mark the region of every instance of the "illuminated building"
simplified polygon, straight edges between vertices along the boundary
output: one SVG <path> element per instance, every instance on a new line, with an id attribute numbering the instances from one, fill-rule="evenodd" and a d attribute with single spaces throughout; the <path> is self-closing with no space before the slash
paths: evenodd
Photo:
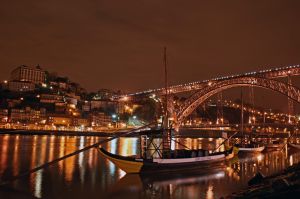
<path id="1" fill-rule="evenodd" d="M 99 113 L 91 113 L 89 117 L 90 117 L 90 120 L 91 126 L 98 127 L 106 127 L 110 124 L 112 123 L 112 117 L 102 112 L 97 112 Z"/>
<path id="2" fill-rule="evenodd" d="M 36 110 L 29 108 L 31 107 L 27 107 L 24 109 L 11 109 L 11 112 L 9 117 L 9 121 L 12 122 L 16 122 L 33 123 L 39 123 L 44 120 L 46 119 L 46 110 L 44 109 Z"/>
<path id="3" fill-rule="evenodd" d="M 70 126 L 72 123 L 72 118 L 70 116 L 61 114 L 51 114 L 53 115 L 49 115 L 48 120 L 48 124 L 60 126 Z"/>
<path id="4" fill-rule="evenodd" d="M 40 97 L 40 102 L 43 103 L 56 103 L 63 102 L 63 97 L 59 95 L 51 94 L 41 94 Z"/>
<path id="5" fill-rule="evenodd" d="M 19 81 L 13 80 L 15 81 L 9 81 L 7 84 L 6 89 L 7 89 L 11 91 L 25 92 L 30 91 L 34 91 L 35 89 L 35 84 L 31 82 L 25 81 Z"/>
<path id="6" fill-rule="evenodd" d="M 46 75 L 45 76 L 45 71 L 40 68 L 40 66 L 34 67 L 36 68 L 23 65 L 18 67 L 11 72 L 11 80 L 20 81 L 25 81 L 35 83 L 37 84 L 42 83 L 40 84 L 45 83 Z"/>
<path id="7" fill-rule="evenodd" d="M 71 125 L 76 126 L 84 126 L 85 127 L 90 126 L 89 120 L 88 119 L 80 118 L 73 118 L 73 124 Z"/>
<path id="8" fill-rule="evenodd" d="M 0 109 L 0 123 L 6 123 L 8 120 L 8 109 Z"/>

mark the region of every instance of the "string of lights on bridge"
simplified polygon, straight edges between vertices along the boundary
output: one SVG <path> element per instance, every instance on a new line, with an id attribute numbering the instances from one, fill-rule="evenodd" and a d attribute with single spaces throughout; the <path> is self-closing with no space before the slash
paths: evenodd
<path id="1" fill-rule="evenodd" d="M 279 67 L 268 69 L 257 71 L 248 72 L 246 73 L 233 75 L 218 77 L 206 80 L 201 81 L 197 81 L 183 84 L 170 86 L 169 89 L 169 93 L 176 93 L 177 88 L 178 89 L 182 89 L 184 87 L 190 87 L 190 89 L 197 89 L 197 87 L 206 83 L 210 84 L 213 81 L 218 81 L 232 79 L 241 77 L 252 76 L 259 77 L 274 78 L 278 78 L 284 76 L 291 75 L 296 75 L 300 74 L 300 65 L 290 65 L 292 66 L 280 67 Z M 142 95 L 154 93 L 163 93 L 165 92 L 165 88 L 159 88 L 157 89 L 149 89 L 147 90 L 129 94 L 127 94 L 120 97 Z M 272 72 L 273 73 L 277 73 L 272 76 Z M 182 91 L 177 91 L 180 92 L 184 92 Z M 292 69 L 297 69 L 295 70 Z"/>

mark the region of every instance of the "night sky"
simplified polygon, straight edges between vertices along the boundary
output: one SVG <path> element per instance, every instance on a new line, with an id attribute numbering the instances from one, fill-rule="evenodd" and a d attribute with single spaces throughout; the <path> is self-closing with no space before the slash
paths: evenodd
<path id="1" fill-rule="evenodd" d="M 163 64 L 162 60 L 163 46 L 167 46 L 170 78 L 170 83 L 175 84 L 210 78 L 222 75 L 251 71 L 278 66 L 300 64 L 300 11 L 300 1 L 292 0 L 279 1 L 275 0 L 265 1 L 260 0 L 244 1 L 211 1 L 143 0 L 108 0 L 104 1 L 96 0 L 53 0 L 49 1 L 33 0 L 19 1 L 1 0 L 0 13 L 0 63 L 1 67 L 0 80 L 8 79 L 11 70 L 20 65 L 35 65 L 40 64 L 44 69 L 69 77 L 91 91 L 101 88 L 121 89 L 128 92 L 163 86 Z"/>

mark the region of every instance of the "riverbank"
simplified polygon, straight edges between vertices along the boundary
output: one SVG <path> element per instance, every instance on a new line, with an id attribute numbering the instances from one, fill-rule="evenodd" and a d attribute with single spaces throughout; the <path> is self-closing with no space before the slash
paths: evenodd
<path id="1" fill-rule="evenodd" d="M 113 135 L 117 132 L 112 131 L 110 132 L 98 132 L 74 131 L 62 131 L 44 130 L 32 130 L 14 129 L 0 129 L 0 135 L 6 134 L 13 135 L 48 135 L 67 136 L 91 136 L 108 137 Z M 120 131 L 120 132 L 121 133 L 126 131 Z"/>
<path id="2" fill-rule="evenodd" d="M 132 130 L 134 129 L 122 129 L 110 130 L 105 132 L 95 131 L 65 131 L 59 130 L 61 131 L 45 130 L 31 130 L 13 129 L 0 129 L 0 135 L 45 135 L 64 136 L 89 136 L 106 137 L 110 137 L 123 134 Z M 129 135 L 132 137 L 135 137 L 141 134 L 138 131 Z M 147 130 L 147 133 L 155 133 L 159 132 L 159 130 Z M 142 132 L 145 133 L 146 131 Z M 124 136 L 127 137 L 129 136 Z"/>
<path id="3" fill-rule="evenodd" d="M 122 134 L 134 129 L 108 129 L 101 131 L 77 131 L 55 130 L 57 131 L 51 130 L 38 130 L 16 129 L 0 129 L 0 135 L 6 134 L 13 135 L 45 135 L 68 136 L 89 136 L 108 137 L 120 134 Z M 258 138 L 288 138 L 289 134 L 284 132 L 280 133 L 266 134 L 268 133 L 256 133 L 246 132 L 242 133 L 240 132 L 236 133 L 235 131 L 212 130 L 194 129 L 179 129 L 181 130 L 173 135 L 178 138 L 220 138 L 224 137 L 224 133 L 226 133 L 228 138 L 234 134 L 236 138 L 240 138 L 245 136 L 252 136 Z M 148 130 L 142 132 L 142 134 L 149 133 L 156 133 L 160 130 Z M 138 132 L 130 135 L 130 137 L 135 137 L 141 134 Z M 293 137 L 300 137 L 300 134 L 298 134 Z"/>
<path id="4" fill-rule="evenodd" d="M 251 179 L 248 183 L 249 187 L 246 189 L 226 197 L 226 199 L 237 199 L 246 198 L 244 199 L 253 198 L 299 198 L 300 190 L 300 163 L 289 167 L 277 174 L 265 177 L 261 173 L 257 173 L 256 176 Z"/>

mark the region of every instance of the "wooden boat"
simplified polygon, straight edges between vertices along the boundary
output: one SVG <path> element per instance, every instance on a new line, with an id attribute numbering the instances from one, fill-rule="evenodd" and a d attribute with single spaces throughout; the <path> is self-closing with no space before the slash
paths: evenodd
<path id="1" fill-rule="evenodd" d="M 140 136 L 140 157 L 126 157 L 111 153 L 100 147 L 99 150 L 100 154 L 114 163 L 121 169 L 127 173 L 147 173 L 166 172 L 181 171 L 201 168 L 209 168 L 214 163 L 221 162 L 234 156 L 234 152 L 233 147 L 222 152 L 216 152 L 210 153 L 206 150 L 201 149 L 197 150 L 172 149 L 172 142 L 176 142 L 182 146 L 187 147 L 173 139 L 172 138 L 172 128 L 173 124 L 169 114 L 168 105 L 169 101 L 168 96 L 169 90 L 168 86 L 167 71 L 166 48 L 164 48 L 164 56 L 165 78 L 165 96 L 164 113 L 161 125 L 162 128 L 160 134 L 162 142 L 158 145 L 155 142 L 155 136 L 150 134 Z M 153 146 L 154 152 L 150 148 L 151 144 Z M 154 153 L 157 153 L 159 157 L 155 156 Z"/>
<path id="2" fill-rule="evenodd" d="M 171 151 L 171 158 L 153 158 L 149 159 L 132 157 L 121 156 L 116 154 L 111 153 L 102 148 L 98 148 L 101 155 L 111 161 L 127 173 L 144 173 L 167 172 L 171 172 L 190 169 L 198 169 L 202 167 L 209 167 L 212 163 L 216 163 L 221 162 L 234 156 L 234 152 L 233 147 L 231 149 L 223 152 L 210 153 L 204 150 L 177 150 Z"/>
<path id="3" fill-rule="evenodd" d="M 296 144 L 290 143 L 288 145 L 293 148 L 298 149 L 300 149 L 300 144 Z"/>

